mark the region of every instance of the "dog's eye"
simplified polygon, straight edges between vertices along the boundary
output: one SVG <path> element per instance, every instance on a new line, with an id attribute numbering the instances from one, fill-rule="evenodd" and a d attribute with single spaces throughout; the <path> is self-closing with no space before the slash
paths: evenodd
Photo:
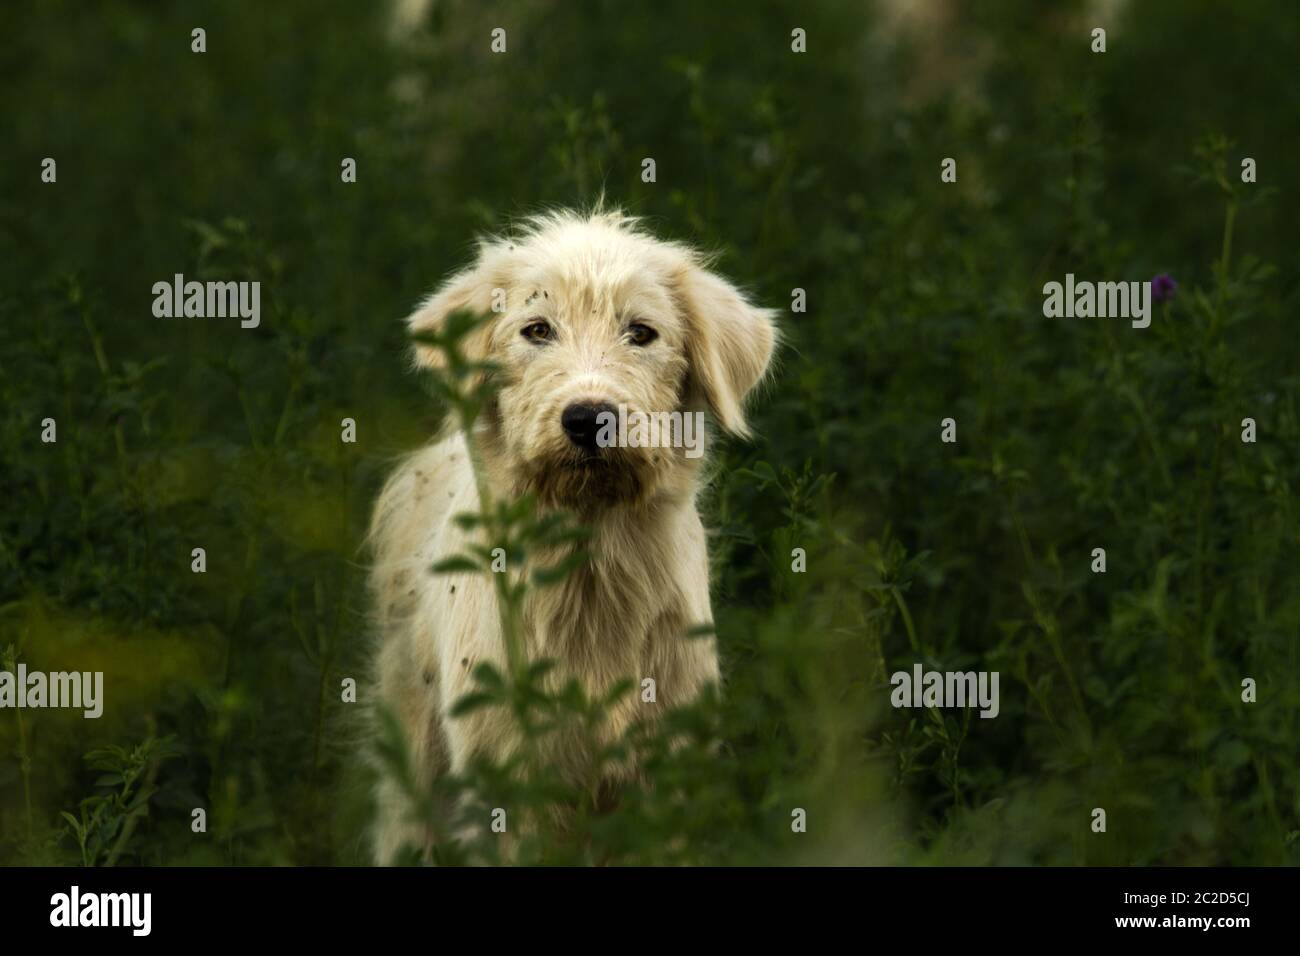
<path id="1" fill-rule="evenodd" d="M 638 346 L 644 346 L 655 340 L 658 336 L 657 331 L 646 325 L 639 323 L 635 323 L 629 326 L 628 332 L 631 343 Z"/>
<path id="2" fill-rule="evenodd" d="M 529 323 L 521 331 L 521 335 L 528 340 L 535 342 L 543 342 L 548 341 L 553 338 L 553 331 L 550 325 L 544 321 L 538 320 Z"/>

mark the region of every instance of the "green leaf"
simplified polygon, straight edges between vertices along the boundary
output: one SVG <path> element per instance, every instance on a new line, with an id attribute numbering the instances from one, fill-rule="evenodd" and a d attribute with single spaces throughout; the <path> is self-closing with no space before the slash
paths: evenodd
<path id="1" fill-rule="evenodd" d="M 431 571 L 436 574 L 467 573 L 481 572 L 485 569 L 470 557 L 462 555 L 457 555 L 442 560 L 432 566 Z"/>
<path id="2" fill-rule="evenodd" d="M 561 582 L 574 570 L 586 562 L 588 557 L 586 551 L 576 551 L 553 566 L 534 569 L 531 576 L 534 583 L 540 586 L 546 586 Z"/>
<path id="3" fill-rule="evenodd" d="M 456 717 L 464 715 L 491 705 L 501 703 L 500 698 L 496 695 L 485 693 L 471 693 L 460 697 L 450 710 L 451 716 Z"/>

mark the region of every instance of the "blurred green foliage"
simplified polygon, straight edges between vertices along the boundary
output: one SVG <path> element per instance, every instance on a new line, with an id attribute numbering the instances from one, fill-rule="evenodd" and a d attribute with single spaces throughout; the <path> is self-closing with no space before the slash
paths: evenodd
<path id="1" fill-rule="evenodd" d="M 531 839 L 520 860 L 599 863 L 1282 864 L 1300 859 L 1300 527 L 1291 494 L 1300 471 L 1297 198 L 1286 173 L 1300 144 L 1300 88 L 1290 83 L 1300 10 L 1284 1 L 1143 0 L 1115 6 L 1104 56 L 1089 52 L 1089 4 L 1023 0 L 934 6 L 945 15 L 899 23 L 895 4 L 440 2 L 401 30 L 381 3 L 52 2 L 10 4 L 0 50 L 6 141 L 0 168 L 0 638 L 31 669 L 105 671 L 105 717 L 50 710 L 0 712 L 0 861 L 12 863 L 284 864 L 364 862 L 369 784 L 360 707 L 340 702 L 340 681 L 365 675 L 368 643 L 361 536 L 372 495 L 395 457 L 429 437 L 445 410 L 407 371 L 401 319 L 440 277 L 469 259 L 473 235 L 550 204 L 621 203 L 662 233 L 720 251 L 720 269 L 781 309 L 804 287 L 809 311 L 788 315 L 782 367 L 756 409 L 757 442 L 724 449 L 706 505 L 716 562 L 715 610 L 727 684 L 720 699 L 678 716 L 676 738 L 633 740 L 659 784 L 604 808 L 579 794 L 577 820 Z M 1181 287 L 1144 332 L 1116 320 L 1044 320 L 1040 289 L 1063 275 L 1140 281 L 1168 271 Z M 890 709 L 888 674 L 920 660 L 928 669 L 1001 671 L 1001 715 Z M 151 286 L 176 274 L 262 281 L 262 323 L 153 318 Z M 539 811 L 576 795 L 481 765 L 455 795 L 486 791 Z M 579 717 L 599 702 L 538 699 L 532 705 Z M 1258 160 L 1259 185 L 1236 182 L 1245 155 Z M 400 772 L 402 742 L 380 735 L 393 772 Z M 506 27 L 510 52 L 490 54 L 489 31 Z M 808 31 L 808 54 L 790 53 L 792 27 Z M 939 443 L 944 417 L 958 420 L 958 444 Z M 958 183 L 940 183 L 939 162 L 958 159 Z M 357 420 L 357 444 L 338 441 L 342 417 Z M 358 183 L 340 182 L 342 157 L 357 158 Z M 207 574 L 190 573 L 191 548 L 207 549 Z M 1092 548 L 1107 548 L 1108 573 L 1090 573 Z M 791 548 L 807 550 L 808 573 L 790 573 Z M 1090 832 L 1092 807 L 1108 810 L 1108 832 Z M 38 178 L 45 156 L 58 160 L 57 185 Z M 57 419 L 58 443 L 39 442 L 43 418 Z M 1258 421 L 1258 443 L 1239 441 L 1242 418 Z M 658 183 L 639 181 L 644 156 L 657 159 Z M 1258 680 L 1258 703 L 1241 703 L 1242 678 Z M 808 833 L 790 832 L 794 807 L 808 810 Z M 190 53 L 193 27 L 207 30 L 207 53 Z M 207 808 L 207 833 L 191 832 L 192 808 Z M 481 837 L 459 859 L 493 859 Z"/>

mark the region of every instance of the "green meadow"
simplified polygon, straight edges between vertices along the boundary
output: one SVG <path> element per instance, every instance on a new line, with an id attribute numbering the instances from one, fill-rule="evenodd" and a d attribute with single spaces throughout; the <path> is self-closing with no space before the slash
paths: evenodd
<path id="1" fill-rule="evenodd" d="M 0 670 L 103 672 L 103 716 L 56 708 L 0 708 L 0 863 L 65 866 L 365 864 L 374 775 L 404 773 L 404 741 L 365 714 L 370 646 L 364 532 L 376 491 L 397 460 L 430 438 L 456 404 L 410 369 L 403 319 L 442 278 L 472 259 L 474 237 L 546 208 L 607 202 L 644 217 L 651 231 L 717 252 L 719 269 L 778 312 L 785 340 L 773 378 L 753 400 L 754 439 L 715 448 L 702 507 L 710 539 L 722 692 L 675 716 L 667 733 L 628 740 L 657 783 L 608 800 L 539 769 L 479 764 L 464 778 L 410 788 L 412 810 L 451 830 L 457 816 L 507 805 L 536 822 L 510 860 L 539 864 L 1280 865 L 1300 863 L 1300 440 L 1299 85 L 1292 82 L 1300 9 L 1285 0 L 937 3 L 935 17 L 900 17 L 898 3 L 438 2 L 407 22 L 378 2 L 11 3 L 0 48 Z M 1122 318 L 1045 317 L 1045 283 L 1174 279 L 1143 329 Z M 533 675 L 487 674 L 475 706 L 508 707 L 539 734 L 597 719 L 607 701 L 538 692 Z M 1000 710 L 892 707 L 890 675 L 923 670 L 998 672 Z M 155 316 L 153 286 L 186 280 L 260 282 L 260 321 Z M 437 863 L 502 862 L 490 833 L 440 848 Z M 498 518 L 526 543 L 542 533 L 522 513 Z M 491 51 L 492 29 L 506 29 L 506 53 Z"/>

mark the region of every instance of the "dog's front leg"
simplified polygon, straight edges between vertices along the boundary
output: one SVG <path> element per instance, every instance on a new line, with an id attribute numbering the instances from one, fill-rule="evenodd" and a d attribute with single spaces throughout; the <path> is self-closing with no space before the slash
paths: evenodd
<path id="1" fill-rule="evenodd" d="M 426 861 L 431 857 L 434 833 L 429 821 L 420 818 L 429 810 L 428 801 L 433 799 L 432 785 L 436 775 L 446 769 L 447 758 L 445 737 L 438 708 L 437 670 L 431 666 L 417 666 L 410 651 L 409 634 L 393 635 L 380 657 L 377 693 L 382 706 L 398 720 L 406 752 L 410 777 L 409 782 L 398 779 L 390 768 L 385 768 L 376 790 L 377 814 L 373 837 L 375 863 L 389 866 L 405 851 L 416 849 Z M 407 785 L 414 785 L 416 792 L 414 801 Z"/>

